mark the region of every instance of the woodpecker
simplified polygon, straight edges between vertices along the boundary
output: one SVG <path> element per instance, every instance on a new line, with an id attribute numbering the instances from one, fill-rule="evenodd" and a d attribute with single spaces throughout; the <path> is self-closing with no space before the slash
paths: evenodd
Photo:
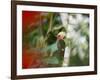
<path id="1" fill-rule="evenodd" d="M 65 45 L 64 39 L 65 37 L 65 32 L 59 32 L 57 35 L 57 45 L 59 58 L 60 66 L 62 66 L 64 58 Z"/>

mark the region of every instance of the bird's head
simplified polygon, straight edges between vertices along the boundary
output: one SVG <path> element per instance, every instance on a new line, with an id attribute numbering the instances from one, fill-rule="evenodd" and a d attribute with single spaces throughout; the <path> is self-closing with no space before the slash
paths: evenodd
<path id="1" fill-rule="evenodd" d="M 59 40 L 63 40 L 65 37 L 65 32 L 59 32 L 57 35 L 57 39 Z"/>

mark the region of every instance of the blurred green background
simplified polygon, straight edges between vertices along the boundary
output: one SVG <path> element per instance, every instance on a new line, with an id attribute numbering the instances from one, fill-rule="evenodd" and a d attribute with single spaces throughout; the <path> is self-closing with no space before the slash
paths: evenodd
<path id="1" fill-rule="evenodd" d="M 31 12 L 31 15 L 29 13 L 26 17 L 23 16 L 24 21 L 26 20 L 30 15 L 32 19 L 32 16 L 33 16 L 33 19 L 37 19 L 35 20 L 29 19 L 29 22 L 32 22 L 28 24 L 29 25 L 23 25 L 23 54 L 27 53 L 28 54 L 39 54 L 37 55 L 42 57 L 40 59 L 40 57 L 34 60 L 38 60 L 34 62 L 31 58 L 32 65 L 37 65 L 38 63 L 38 66 L 35 66 L 36 68 L 39 67 L 51 67 L 76 66 L 88 66 L 89 64 L 89 14 L 75 13 L 71 13 L 47 12 L 39 12 L 37 13 L 33 11 L 28 11 Z M 64 40 L 63 40 L 65 44 L 58 42 L 57 41 L 57 34 L 61 33 L 59 32 L 65 32 L 66 36 L 65 34 Z M 59 45 L 63 46 L 64 45 L 66 52 L 65 51 L 60 53 L 60 48 L 58 48 L 58 44 Z M 25 60 L 23 55 L 23 65 L 24 67 Z M 23 11 L 23 15 L 27 14 L 25 13 L 27 12 Z M 67 62 L 66 60 L 64 61 L 64 58 L 68 58 Z M 29 65 L 27 68 L 31 68 L 30 67 Z M 59 55 L 63 53 L 64 55 Z M 64 64 L 66 65 L 63 65 L 63 60 L 64 62 Z M 26 52 L 24 51 L 25 49 L 26 51 Z M 65 56 L 66 53 L 67 56 Z M 31 67 L 35 67 L 33 66 L 31 66 Z M 67 51 L 66 49 L 67 46 Z M 22 23 L 24 24 L 24 22 Z M 33 15 L 32 14 L 33 12 Z M 35 13 L 37 14 L 34 14 Z"/>

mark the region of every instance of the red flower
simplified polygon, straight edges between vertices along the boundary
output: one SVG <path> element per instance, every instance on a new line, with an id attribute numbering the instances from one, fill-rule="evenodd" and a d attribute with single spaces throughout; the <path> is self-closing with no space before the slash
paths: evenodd
<path id="1" fill-rule="evenodd" d="M 40 16 L 41 12 L 33 11 L 22 11 L 22 20 L 23 32 L 27 31 L 27 29 L 31 28 L 33 26 L 38 22 L 40 21 Z"/>
<path id="2" fill-rule="evenodd" d="M 39 51 L 32 51 L 25 49 L 23 49 L 22 58 L 22 68 L 38 68 L 43 64 L 41 59 L 41 55 Z"/>

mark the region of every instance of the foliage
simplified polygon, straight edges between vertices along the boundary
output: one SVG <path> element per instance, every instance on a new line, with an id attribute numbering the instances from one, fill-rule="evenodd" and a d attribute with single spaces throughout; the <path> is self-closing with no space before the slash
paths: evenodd
<path id="1" fill-rule="evenodd" d="M 61 46 L 59 49 L 58 45 L 63 46 L 63 44 L 65 48 L 68 47 L 69 47 L 70 51 L 69 62 L 68 66 L 82 66 L 89 65 L 89 15 L 87 14 L 69 13 L 54 13 L 50 12 L 46 13 L 47 12 L 42 12 L 38 15 L 39 17 L 39 19 L 36 25 L 33 25 L 33 29 L 32 27 L 25 32 L 23 32 L 23 48 L 26 47 L 27 47 L 28 50 L 33 49 L 39 51 L 42 55 L 41 61 L 42 61 L 44 65 L 45 63 L 44 67 L 55 67 L 64 66 L 62 65 L 64 57 L 64 51 L 63 53 L 60 48 L 62 48 Z M 63 41 L 65 42 L 65 46 L 64 43 L 57 42 L 57 34 L 62 31 L 65 32 L 66 35 Z M 61 55 L 62 53 L 63 55 Z M 33 52 L 34 54 L 34 51 Z"/>

